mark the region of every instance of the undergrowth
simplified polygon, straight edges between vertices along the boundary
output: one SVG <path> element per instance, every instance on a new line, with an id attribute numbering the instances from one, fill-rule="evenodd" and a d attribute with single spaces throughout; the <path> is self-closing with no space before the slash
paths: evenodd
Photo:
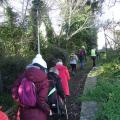
<path id="1" fill-rule="evenodd" d="M 99 107 L 99 111 L 98 111 L 96 116 L 96 120 L 120 120 L 120 88 L 120 57 L 118 56 L 114 56 L 114 57 L 111 61 L 110 57 L 101 67 L 102 67 L 102 72 L 97 72 L 97 73 L 101 73 L 96 76 L 97 78 L 97 83 L 95 88 L 87 92 L 87 94 L 81 97 L 81 100 L 85 100 L 88 101 L 92 100 L 97 101 Z M 93 74 L 96 74 L 96 70 L 95 72 L 94 70 Z"/>

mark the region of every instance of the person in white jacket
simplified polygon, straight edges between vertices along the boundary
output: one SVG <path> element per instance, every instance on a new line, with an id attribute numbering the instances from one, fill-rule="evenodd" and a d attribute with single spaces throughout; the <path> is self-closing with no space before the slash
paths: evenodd
<path id="1" fill-rule="evenodd" d="M 71 69 L 73 76 L 75 74 L 77 70 L 77 66 L 78 58 L 76 54 L 74 53 L 73 52 L 70 56 L 70 63 Z"/>

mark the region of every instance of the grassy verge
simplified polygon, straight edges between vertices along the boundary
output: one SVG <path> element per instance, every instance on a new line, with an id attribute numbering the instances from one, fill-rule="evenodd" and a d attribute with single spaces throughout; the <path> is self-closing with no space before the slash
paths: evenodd
<path id="1" fill-rule="evenodd" d="M 85 100 L 93 100 L 97 101 L 99 106 L 99 110 L 96 116 L 96 120 L 120 120 L 120 88 L 120 62 L 118 57 L 117 57 L 112 60 L 112 61 L 110 60 L 103 64 L 100 70 L 98 71 L 94 71 L 91 75 L 95 76 L 96 74 L 97 80 L 97 84 L 95 88 L 87 93 L 87 94 L 80 99 Z"/>

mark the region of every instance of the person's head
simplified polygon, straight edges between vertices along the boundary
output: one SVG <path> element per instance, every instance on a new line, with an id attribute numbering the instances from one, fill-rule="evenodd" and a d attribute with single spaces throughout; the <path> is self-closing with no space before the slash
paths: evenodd
<path id="1" fill-rule="evenodd" d="M 32 61 L 32 65 L 37 64 L 47 69 L 47 64 L 44 59 L 43 59 L 41 54 L 37 54 L 33 60 Z"/>
<path id="2" fill-rule="evenodd" d="M 56 63 L 56 65 L 60 64 L 58 65 L 63 65 L 62 59 L 58 59 Z"/>
<path id="3" fill-rule="evenodd" d="M 42 58 L 41 54 L 37 54 L 33 60 L 32 61 L 32 65 L 31 63 L 28 67 L 29 69 L 29 66 L 34 66 L 38 67 L 42 70 L 46 72 L 47 72 L 47 64 L 43 58 Z"/>
<path id="4" fill-rule="evenodd" d="M 85 49 L 85 46 L 83 46 L 80 48 Z"/>
<path id="5" fill-rule="evenodd" d="M 59 71 L 54 67 L 51 67 L 49 70 L 49 72 L 52 72 L 58 75 L 59 75 Z"/>
<path id="6" fill-rule="evenodd" d="M 75 54 L 76 53 L 71 53 L 71 56 L 74 56 Z"/>

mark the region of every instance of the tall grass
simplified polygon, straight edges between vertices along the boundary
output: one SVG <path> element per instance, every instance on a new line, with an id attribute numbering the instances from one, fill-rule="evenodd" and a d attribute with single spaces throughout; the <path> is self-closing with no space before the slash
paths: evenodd
<path id="1" fill-rule="evenodd" d="M 104 62 L 104 64 L 102 60 L 102 66 L 103 72 L 99 75 L 97 77 L 97 84 L 95 88 L 91 91 L 88 92 L 83 98 L 87 100 L 93 100 L 97 101 L 99 106 L 99 110 L 96 116 L 96 120 L 120 120 L 120 59 L 119 52 L 113 51 L 114 52 L 110 52 L 107 54 L 107 58 Z"/>

